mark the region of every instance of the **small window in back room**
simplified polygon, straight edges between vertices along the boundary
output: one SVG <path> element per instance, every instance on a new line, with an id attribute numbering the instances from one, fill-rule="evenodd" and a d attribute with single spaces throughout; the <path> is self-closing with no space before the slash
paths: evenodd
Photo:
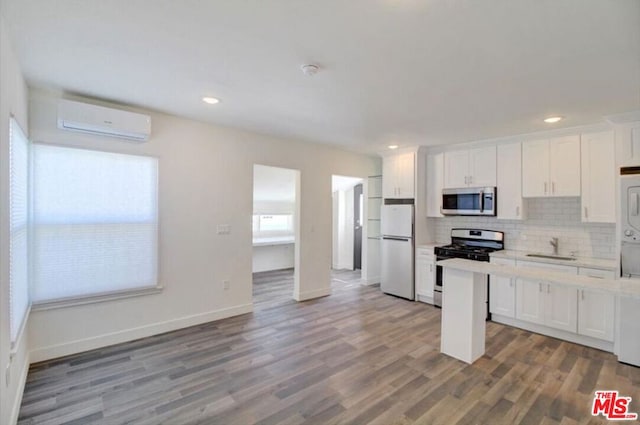
<path id="1" fill-rule="evenodd" d="M 93 296 L 158 286 L 157 267 L 158 231 L 158 160 L 152 157 L 111 153 L 39 144 L 33 146 L 33 279 L 32 298 L 34 303 Z"/>
<path id="2" fill-rule="evenodd" d="M 292 215 L 288 214 L 284 214 L 280 215 L 259 215 L 259 231 L 261 232 L 278 231 L 282 232 L 293 231 L 292 221 Z"/>

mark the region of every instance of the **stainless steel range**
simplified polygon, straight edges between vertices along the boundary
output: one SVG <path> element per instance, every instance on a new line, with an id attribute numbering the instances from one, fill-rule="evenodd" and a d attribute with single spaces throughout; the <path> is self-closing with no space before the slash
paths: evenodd
<path id="1" fill-rule="evenodd" d="M 451 230 L 451 244 L 435 248 L 434 251 L 437 261 L 450 258 L 460 258 L 478 261 L 490 262 L 490 252 L 504 249 L 504 233 L 498 231 L 477 229 L 455 228 Z M 434 293 L 434 305 L 442 307 L 442 301 L 443 275 L 442 266 L 437 266 L 436 271 L 436 277 Z M 487 318 L 488 316 L 488 292 L 489 290 L 487 277 L 487 294 L 486 298 L 487 304 Z"/>

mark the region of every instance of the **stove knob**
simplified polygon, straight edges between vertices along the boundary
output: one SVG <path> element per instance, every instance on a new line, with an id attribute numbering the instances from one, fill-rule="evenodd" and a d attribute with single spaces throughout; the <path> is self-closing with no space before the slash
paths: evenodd
<path id="1" fill-rule="evenodd" d="M 628 230 L 625 230 L 624 235 L 628 237 L 629 237 L 633 236 L 634 232 L 634 231 L 630 229 L 626 229 Z"/>

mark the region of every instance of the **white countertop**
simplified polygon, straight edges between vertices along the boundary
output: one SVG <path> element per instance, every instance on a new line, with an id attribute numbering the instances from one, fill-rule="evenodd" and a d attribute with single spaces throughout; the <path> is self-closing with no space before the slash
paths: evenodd
<path id="1" fill-rule="evenodd" d="M 447 245 L 449 243 L 443 242 L 430 242 L 416 245 L 417 250 L 418 249 L 425 249 L 430 250 L 433 254 L 433 251 L 435 247 Z"/>
<path id="2" fill-rule="evenodd" d="M 439 261 L 436 264 L 441 266 L 465 271 L 503 276 L 524 278 L 543 281 L 546 282 L 600 291 L 620 295 L 636 297 L 640 297 L 640 280 L 634 279 L 611 279 L 605 278 L 601 279 L 580 275 L 576 275 L 546 270 L 495 264 L 484 262 L 461 259 L 448 259 Z"/>
<path id="3" fill-rule="evenodd" d="M 538 254 L 549 255 L 549 253 L 538 253 L 522 251 L 508 250 L 501 250 L 490 253 L 491 258 L 498 258 L 513 259 L 517 261 L 524 261 L 571 266 L 578 267 L 586 267 L 604 270 L 615 271 L 617 265 L 615 260 L 584 257 L 575 257 L 575 260 L 560 260 L 526 256 L 529 254 Z"/>
<path id="4" fill-rule="evenodd" d="M 295 240 L 294 236 L 279 236 L 275 237 L 269 237 L 253 238 L 253 246 L 272 246 L 279 245 L 294 244 Z"/>

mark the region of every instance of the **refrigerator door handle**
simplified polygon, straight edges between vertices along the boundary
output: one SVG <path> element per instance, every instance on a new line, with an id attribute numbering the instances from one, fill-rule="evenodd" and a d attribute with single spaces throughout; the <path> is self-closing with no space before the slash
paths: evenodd
<path id="1" fill-rule="evenodd" d="M 383 236 L 382 239 L 387 240 L 405 241 L 407 241 L 407 242 L 411 240 L 411 238 L 396 237 L 390 236 Z"/>

